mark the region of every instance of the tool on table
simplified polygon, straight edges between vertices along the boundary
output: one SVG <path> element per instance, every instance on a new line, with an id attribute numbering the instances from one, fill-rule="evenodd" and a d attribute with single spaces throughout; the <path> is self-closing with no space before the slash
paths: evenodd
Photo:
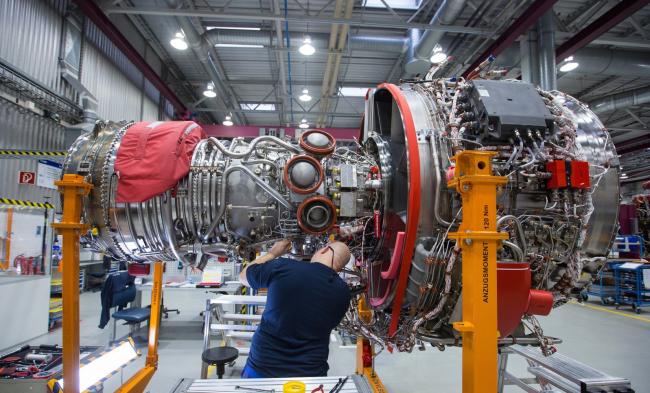
<path id="1" fill-rule="evenodd" d="M 315 388 L 310 392 L 313 393 L 325 393 L 323 388 L 323 384 L 321 384 L 316 388 Z"/>
<path id="2" fill-rule="evenodd" d="M 246 387 L 238 385 L 236 387 L 235 385 L 235 390 L 240 390 L 253 392 L 268 393 L 275 393 L 275 389 L 263 389 L 247 387 Z"/>
<path id="3" fill-rule="evenodd" d="M 283 386 L 283 393 L 305 393 L 306 389 L 306 384 L 300 381 L 287 381 Z"/>
<path id="4" fill-rule="evenodd" d="M 336 393 L 340 392 L 342 388 L 345 384 L 347 381 L 349 377 L 344 377 L 346 378 L 339 378 L 339 380 L 335 386 L 331 389 L 329 393 Z"/>

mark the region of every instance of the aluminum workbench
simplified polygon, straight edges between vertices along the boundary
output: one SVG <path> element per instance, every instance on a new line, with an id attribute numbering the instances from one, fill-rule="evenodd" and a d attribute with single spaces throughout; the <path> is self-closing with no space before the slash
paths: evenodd
<path id="1" fill-rule="evenodd" d="M 255 390 L 248 390 L 245 388 L 258 389 L 261 391 L 273 391 L 276 393 L 282 393 L 284 383 L 294 380 L 304 382 L 306 386 L 305 392 L 310 392 L 322 384 L 325 392 L 329 392 L 343 376 L 330 376 L 326 377 L 278 378 L 244 379 L 181 379 L 178 383 L 171 391 L 171 393 L 251 393 Z M 351 375 L 342 387 L 339 393 L 372 393 L 372 389 L 365 378 L 359 375 Z"/>

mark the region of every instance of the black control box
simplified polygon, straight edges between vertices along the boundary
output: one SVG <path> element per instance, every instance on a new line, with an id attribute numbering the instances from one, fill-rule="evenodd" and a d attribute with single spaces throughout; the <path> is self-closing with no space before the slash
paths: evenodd
<path id="1" fill-rule="evenodd" d="M 480 140 L 505 143 L 516 139 L 514 131 L 518 130 L 522 137 L 527 136 L 527 130 L 538 131 L 543 135 L 554 133 L 554 118 L 533 85 L 525 82 L 485 80 L 473 80 L 467 94 L 467 98 L 475 114 L 475 125 L 470 132 L 475 134 Z"/>

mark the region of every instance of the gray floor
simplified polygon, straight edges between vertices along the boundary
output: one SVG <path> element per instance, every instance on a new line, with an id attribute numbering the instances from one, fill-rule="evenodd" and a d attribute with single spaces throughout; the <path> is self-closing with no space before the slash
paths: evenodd
<path id="1" fill-rule="evenodd" d="M 547 335 L 564 338 L 564 343 L 557 346 L 560 352 L 613 375 L 630 378 L 637 393 L 650 392 L 650 309 L 639 316 L 627 310 L 620 310 L 620 315 L 576 304 L 569 304 L 553 311 L 551 316 L 540 319 Z M 151 393 L 168 393 L 180 378 L 198 378 L 200 373 L 201 331 L 201 320 L 199 314 L 204 304 L 205 294 L 168 290 L 165 294 L 166 306 L 181 308 L 181 315 L 171 314 L 168 320 L 164 320 L 160 338 L 159 367 L 148 388 Z M 416 350 L 412 353 L 384 353 L 376 358 L 376 367 L 378 374 L 390 392 L 461 392 L 461 349 L 451 348 L 441 352 L 429 346 L 425 352 Z M 83 293 L 80 298 L 81 331 L 81 345 L 103 345 L 108 342 L 109 328 L 102 330 L 97 328 L 100 306 L 99 293 Z M 331 343 L 330 366 L 330 375 L 346 375 L 354 371 L 355 349 L 339 348 L 340 342 Z M 61 329 L 59 328 L 49 334 L 33 340 L 31 344 L 52 344 L 61 342 Z M 522 374 L 526 371 L 524 361 L 510 362 L 509 369 L 516 374 Z M 105 383 L 105 392 L 112 392 L 121 383 L 119 374 Z M 144 356 L 123 371 L 124 380 L 142 365 Z M 230 377 L 238 377 L 243 362 L 240 358 L 235 367 L 227 371 Z M 118 337 L 127 333 L 126 327 L 118 326 Z M 599 303 L 590 301 L 587 306 L 599 307 Z M 521 391 L 511 387 L 508 391 Z M 613 306 L 605 309 L 615 311 Z"/>

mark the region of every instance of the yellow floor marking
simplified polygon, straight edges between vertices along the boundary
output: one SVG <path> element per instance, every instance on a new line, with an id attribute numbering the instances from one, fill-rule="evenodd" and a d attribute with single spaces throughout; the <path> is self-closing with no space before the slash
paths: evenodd
<path id="1" fill-rule="evenodd" d="M 647 318 L 640 316 L 619 311 L 610 309 L 605 307 L 598 306 L 584 303 L 580 303 L 575 301 L 571 301 L 571 303 L 592 309 L 600 311 L 606 312 L 625 317 L 642 321 L 650 323 L 650 318 Z"/>

